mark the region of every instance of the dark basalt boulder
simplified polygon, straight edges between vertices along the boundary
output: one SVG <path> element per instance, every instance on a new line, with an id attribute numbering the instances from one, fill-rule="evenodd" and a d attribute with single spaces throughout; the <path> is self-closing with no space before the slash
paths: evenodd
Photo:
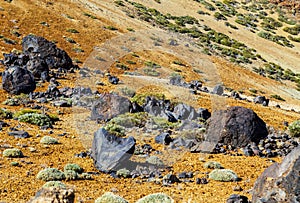
<path id="1" fill-rule="evenodd" d="M 93 120 L 102 121 L 106 121 L 111 119 L 114 117 L 131 111 L 132 107 L 131 103 L 127 98 L 120 96 L 116 94 L 102 94 L 99 99 L 95 102 L 93 106 L 92 105 L 91 118 Z"/>
<path id="2" fill-rule="evenodd" d="M 38 191 L 33 199 L 28 202 L 31 203 L 51 203 L 55 202 L 60 203 L 58 202 L 65 203 L 74 203 L 75 201 L 75 193 L 73 189 L 68 189 L 56 187 L 51 187 L 49 188 L 42 188 Z"/>
<path id="3" fill-rule="evenodd" d="M 253 189 L 252 198 L 252 203 L 285 203 L 289 202 L 292 203 L 296 203 L 300 202 L 300 178 L 299 174 L 300 168 L 300 147 L 297 147 L 289 154 L 283 159 L 282 163 L 275 163 L 268 168 L 260 175 L 256 181 Z"/>
<path id="4" fill-rule="evenodd" d="M 215 146 L 219 143 L 221 143 L 225 145 L 229 145 L 233 148 L 245 147 L 249 144 L 254 143 L 258 144 L 260 140 L 267 137 L 268 133 L 265 122 L 257 116 L 257 115 L 253 110 L 242 107 L 234 106 L 236 107 L 230 107 L 229 109 L 216 111 L 208 121 L 207 133 L 205 136 L 205 142 L 201 143 L 198 149 L 194 149 L 194 151 L 213 152 Z"/>
<path id="5" fill-rule="evenodd" d="M 247 203 L 249 202 L 247 197 L 242 195 L 234 194 L 232 194 L 226 201 L 226 203 Z"/>
<path id="6" fill-rule="evenodd" d="M 126 168 L 126 164 L 128 164 L 130 158 L 133 154 L 135 149 L 135 145 L 136 141 L 132 136 L 125 138 L 118 137 L 114 135 L 109 134 L 105 129 L 101 128 L 96 132 L 94 133 L 94 137 L 92 147 L 92 153 L 91 155 L 94 161 L 96 168 L 103 172 L 109 172 L 116 171 L 121 168 Z"/>
<path id="7" fill-rule="evenodd" d="M 5 70 L 2 75 L 2 88 L 11 94 L 19 94 L 23 93 L 28 94 L 34 91 L 36 87 L 36 84 L 34 80 L 34 77 L 31 72 L 24 68 L 17 66 L 12 66 Z"/>
<path id="8" fill-rule="evenodd" d="M 41 60 L 45 61 L 49 69 L 55 69 L 62 68 L 68 70 L 73 67 L 72 59 L 71 59 L 65 51 L 58 48 L 56 46 L 54 43 L 47 40 L 45 38 L 33 35 L 29 35 L 25 37 L 24 37 L 22 41 L 22 43 L 23 53 L 30 56 L 37 55 L 38 55 Z"/>
<path id="9" fill-rule="evenodd" d="M 268 100 L 265 96 L 258 96 L 254 98 L 253 101 L 255 104 L 262 104 L 264 106 L 268 106 L 269 102 L 269 98 Z"/>
<path id="10" fill-rule="evenodd" d="M 48 66 L 44 60 L 39 58 L 37 55 L 36 57 L 32 58 L 27 62 L 26 66 L 27 70 L 28 70 L 33 74 L 35 78 L 40 79 L 43 74 L 43 79 L 47 80 L 47 79 L 49 76 L 49 70 Z"/>

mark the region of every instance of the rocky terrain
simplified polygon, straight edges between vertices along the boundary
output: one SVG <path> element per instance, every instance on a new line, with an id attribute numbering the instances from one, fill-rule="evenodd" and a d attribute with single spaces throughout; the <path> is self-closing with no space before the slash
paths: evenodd
<path id="1" fill-rule="evenodd" d="M 300 42 L 299 5 L 297 1 L 239 0 L 188 0 L 184 1 L 174 0 L 122 0 L 110 1 L 81 0 L 63 1 L 6 0 L 0 3 L 0 46 L 2 55 L 0 59 L 1 82 L 0 97 L 0 202 L 66 202 L 212 202 L 254 202 L 298 202 L 299 179 L 300 95 Z"/>

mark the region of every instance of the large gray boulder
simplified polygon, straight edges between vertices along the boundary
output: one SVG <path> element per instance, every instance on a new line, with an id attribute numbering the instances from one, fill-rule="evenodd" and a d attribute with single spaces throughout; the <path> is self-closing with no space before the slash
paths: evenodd
<path id="1" fill-rule="evenodd" d="M 252 198 L 252 203 L 298 203 L 300 202 L 300 178 L 299 174 L 300 168 L 300 147 L 297 147 L 289 154 L 283 159 L 282 163 L 275 163 L 268 168 L 260 175 L 256 181 L 253 189 Z"/>
<path id="2" fill-rule="evenodd" d="M 257 115 L 253 110 L 242 107 L 231 107 L 226 110 L 222 110 L 216 111 L 208 121 L 208 126 L 207 133 L 205 136 L 205 142 L 200 144 L 198 148 L 199 150 L 195 149 L 195 151 L 212 152 L 217 143 L 221 143 L 226 145 L 230 145 L 234 148 L 244 147 L 253 142 L 257 143 L 263 138 L 267 137 L 268 133 L 265 122 L 257 116 Z"/>
<path id="3" fill-rule="evenodd" d="M 38 54 L 39 59 L 44 61 L 47 65 L 49 69 L 55 69 L 62 68 L 67 70 L 73 67 L 72 59 L 71 59 L 65 51 L 58 48 L 56 46 L 54 43 L 47 40 L 45 38 L 33 35 L 29 35 L 25 37 L 24 37 L 22 41 L 22 43 L 23 53 L 30 56 L 37 56 Z"/>
<path id="4" fill-rule="evenodd" d="M 94 137 L 92 147 L 92 158 L 94 159 L 94 163 L 97 169 L 101 170 L 100 171 L 108 173 L 109 172 L 116 171 L 121 168 L 126 168 L 126 164 L 128 164 L 130 158 L 133 154 L 135 149 L 135 145 L 136 141 L 132 136 L 125 138 L 118 137 L 114 135 L 109 134 L 105 129 L 101 128 L 96 132 L 94 133 Z"/>
<path id="5" fill-rule="evenodd" d="M 174 109 L 173 113 L 174 113 L 176 119 L 179 120 L 177 119 L 184 120 L 193 120 L 198 118 L 199 116 L 199 115 L 193 107 L 186 104 L 179 104 L 175 106 Z"/>
<path id="6" fill-rule="evenodd" d="M 98 100 L 96 101 L 92 107 L 91 115 L 91 119 L 93 120 L 102 121 L 106 121 L 111 119 L 114 117 L 131 111 L 132 107 L 131 103 L 127 98 L 120 96 L 116 94 L 111 94 L 105 93 L 107 94 L 102 94 Z"/>
<path id="7" fill-rule="evenodd" d="M 35 82 L 34 77 L 31 72 L 26 69 L 19 66 L 11 66 L 4 71 L 2 75 L 2 86 L 4 90 L 11 94 L 19 94 L 23 93 L 28 94 L 34 91 L 36 87 L 36 83 Z"/>

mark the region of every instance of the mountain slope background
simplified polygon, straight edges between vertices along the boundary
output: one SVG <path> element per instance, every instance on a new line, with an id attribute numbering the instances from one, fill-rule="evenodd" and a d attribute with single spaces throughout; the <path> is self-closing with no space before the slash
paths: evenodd
<path id="1" fill-rule="evenodd" d="M 300 16 L 298 4 L 289 3 L 294 7 L 285 7 L 284 3 L 272 4 L 267 1 L 220 1 L 141 0 L 128 1 L 64 0 L 52 1 L 15 0 L 0 2 L 0 48 L 2 53 L 21 50 L 21 42 L 23 37 L 31 33 L 56 42 L 57 46 L 65 50 L 80 67 L 86 67 L 108 71 L 121 78 L 122 85 L 114 86 L 105 81 L 106 86 L 100 87 L 94 84 L 98 79 L 87 81 L 86 85 L 95 88 L 101 92 L 118 91 L 119 86 L 130 87 L 139 93 L 162 92 L 168 98 L 178 101 L 183 101 L 196 107 L 204 107 L 213 111 L 228 106 L 238 105 L 253 109 L 267 124 L 281 130 L 285 130 L 284 121 L 291 122 L 299 118 L 300 104 L 300 96 L 297 84 L 300 84 L 300 42 L 300 32 L 298 27 Z M 27 202 L 44 183 L 35 179 L 37 172 L 45 167 L 63 168 L 66 163 L 78 163 L 87 171 L 96 171 L 91 160 L 75 158 L 75 154 L 88 148 L 92 134 L 85 142 L 81 130 L 77 128 L 72 109 L 62 109 L 63 115 L 55 127 L 55 134 L 67 132 L 67 136 L 59 137 L 61 145 L 48 147 L 38 143 L 40 136 L 50 133 L 36 127 L 10 120 L 11 127 L 20 126 L 33 136 L 26 141 L 13 139 L 4 132 L 0 132 L 1 136 L 1 145 L 24 146 L 26 157 L 22 159 L 22 167 L 10 167 L 11 159 L 1 158 L 0 162 L 1 168 L 0 172 L 2 183 L 0 200 L 7 202 Z M 207 185 L 191 185 L 183 183 L 170 187 L 163 188 L 159 185 L 127 179 L 115 179 L 105 174 L 96 175 L 92 181 L 74 181 L 66 182 L 75 188 L 77 201 L 91 202 L 106 191 L 114 191 L 130 201 L 134 201 L 143 196 L 155 192 L 165 192 L 170 195 L 178 202 L 224 202 L 229 195 L 233 193 L 233 186 L 240 185 L 243 189 L 240 194 L 250 197 L 249 191 L 260 173 L 273 162 L 269 159 L 264 159 L 257 157 L 239 157 L 219 155 L 201 155 L 206 160 L 215 160 L 221 162 L 224 166 L 237 172 L 243 181 L 237 183 L 211 182 Z M 175 73 L 180 75 L 187 81 L 198 79 L 210 88 L 219 83 L 223 84 L 228 92 L 234 90 L 250 100 L 257 95 L 263 95 L 271 99 L 270 106 L 266 107 L 245 101 L 239 101 L 229 98 L 221 98 L 202 93 L 197 97 L 191 96 L 185 88 L 168 86 L 168 77 Z M 199 154 L 185 153 L 172 165 L 175 173 L 183 170 L 197 171 L 197 177 L 204 177 L 207 171 L 199 160 Z M 158 77 L 146 75 L 139 77 L 132 77 L 119 68 L 116 64 L 125 64 L 131 72 L 143 73 L 144 64 L 150 61 L 160 65 Z M 195 50 L 195 55 L 190 54 L 188 49 L 172 50 L 163 44 L 169 43 L 171 39 L 190 44 L 190 48 Z M 75 86 L 84 82 L 78 74 L 59 79 L 61 86 Z M 121 42 L 132 35 L 141 41 L 138 48 L 133 44 Z M 116 53 L 125 46 L 135 51 L 135 56 L 131 51 L 118 56 Z M 0 102 L 4 101 L 12 96 L 0 89 Z M 295 28 L 296 35 L 283 31 L 286 27 Z M 22 107 L 11 107 L 1 104 L 0 106 L 15 111 Z M 47 89 L 47 83 L 39 85 L 38 91 Z M 32 154 L 27 146 L 35 146 L 37 152 Z M 164 33 L 151 39 L 151 33 Z M 277 100 L 273 95 L 278 95 L 286 101 Z M 262 33 L 270 39 L 260 37 L 258 33 Z M 55 107 L 49 106 L 50 111 L 56 112 Z M 107 57 L 106 62 L 97 59 Z M 282 108 L 276 108 L 277 103 Z M 281 161 L 276 157 L 275 161 Z M 2 72 L 4 67 L 0 66 Z"/>

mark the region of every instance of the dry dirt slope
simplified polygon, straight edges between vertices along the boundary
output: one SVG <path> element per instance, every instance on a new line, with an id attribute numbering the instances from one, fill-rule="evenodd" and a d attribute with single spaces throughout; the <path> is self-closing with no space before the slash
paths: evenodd
<path id="1" fill-rule="evenodd" d="M 153 27 L 149 24 L 126 16 L 122 10 L 111 1 L 40 1 L 26 0 L 14 1 L 10 3 L 3 1 L 0 5 L 0 32 L 1 37 L 0 44 L 1 52 L 7 53 L 14 48 L 20 49 L 21 38 L 30 33 L 42 36 L 50 40 L 56 41 L 58 46 L 66 50 L 74 60 L 85 62 L 96 46 L 100 47 L 111 38 L 128 32 L 126 28 L 132 28 L 136 31 Z M 6 132 L 7 128 L 1 132 L 0 145 L 9 145 L 13 147 L 21 147 L 26 157 L 20 160 L 0 158 L 0 178 L 2 183 L 0 187 L 0 200 L 6 202 L 27 202 L 44 183 L 35 179 L 36 174 L 44 167 L 53 167 L 62 169 L 66 163 L 78 163 L 87 171 L 96 171 L 91 160 L 75 158 L 74 154 L 85 150 L 77 129 L 72 127 L 72 110 L 62 108 L 63 115 L 55 127 L 53 136 L 59 138 L 60 145 L 47 147 L 39 144 L 40 136 L 49 134 L 49 131 L 43 131 L 34 126 L 11 120 L 6 121 L 13 127 L 18 126 L 33 135 L 27 140 L 12 139 Z M 122 180 L 116 180 L 107 175 L 103 174 L 94 177 L 93 181 L 72 181 L 66 182 L 76 190 L 76 197 L 78 202 L 91 202 L 106 191 L 112 190 L 132 202 L 145 195 L 155 192 L 164 192 L 170 195 L 178 202 L 224 202 L 229 195 L 233 193 L 233 186 L 240 185 L 244 190 L 238 193 L 250 197 L 249 191 L 257 177 L 271 163 L 269 159 L 263 159 L 256 157 L 241 157 L 217 155 L 208 156 L 203 154 L 204 160 L 213 160 L 221 162 L 225 167 L 235 170 L 243 180 L 237 183 L 223 183 L 211 181 L 208 185 L 200 185 L 180 183 L 170 187 L 162 187 L 153 183 L 144 183 L 130 179 Z M 227 62 L 223 59 L 200 55 L 203 59 L 215 64 L 220 73 L 222 82 L 228 87 L 238 90 L 242 90 L 250 96 L 249 87 L 262 91 L 267 96 L 278 93 L 288 101 L 279 104 L 290 109 L 300 104 L 293 94 L 284 92 L 291 87 L 257 75 L 245 69 Z M 283 66 L 299 71 L 299 45 L 292 49 L 284 48 L 254 36 L 242 28 L 237 31 L 233 31 L 216 21 L 210 15 L 202 18 L 210 27 L 223 32 L 253 47 L 263 54 L 265 58 L 275 60 Z M 253 109 L 269 124 L 283 129 L 282 121 L 290 122 L 300 117 L 298 113 L 270 107 L 264 107 L 245 102 L 239 102 L 229 99 L 225 104 L 232 105 L 242 105 Z M 156 8 L 162 12 L 177 15 L 195 15 L 198 19 L 197 12 L 199 5 L 192 1 L 161 0 L 161 5 L 153 1 L 138 1 L 144 4 Z M 198 154 L 191 154 L 186 153 L 174 166 L 174 171 L 179 172 L 184 170 L 196 172 L 196 177 L 203 177 L 208 170 L 203 168 Z M 185 57 L 171 55 L 153 50 L 149 52 L 140 51 L 141 65 L 145 61 L 154 61 L 162 65 L 167 72 L 181 67 L 174 66 L 173 61 Z M 203 106 L 211 109 L 211 98 L 207 95 L 201 95 L 201 98 L 192 104 L 196 106 Z M 63 86 L 73 86 L 77 77 L 71 75 L 65 79 L 60 81 Z M 10 45 L 4 42 L 3 37 L 17 41 L 15 45 Z M 0 103 L 9 96 L 1 89 L 0 96 Z M 21 162 L 21 167 L 13 167 L 9 164 L 13 161 Z M 8 107 L 1 104 L 0 106 L 16 111 L 19 107 Z M 37 149 L 37 153 L 30 153 L 30 145 Z M 70 28 L 78 30 L 78 34 L 67 32 Z M 119 60 L 124 61 L 131 59 L 130 54 Z M 107 26 L 115 27 L 119 30 L 114 31 L 107 29 Z M 104 91 L 110 91 L 116 87 L 108 86 Z M 69 43 L 67 38 L 72 38 L 76 43 Z M 58 134 L 67 133 L 66 137 L 59 137 Z M 192 79 L 194 74 L 189 74 L 185 76 Z M 58 110 L 49 107 L 52 112 Z M 15 31 L 21 34 L 18 38 Z M 46 88 L 46 84 L 38 90 Z M 151 90 L 144 87 L 143 91 Z M 79 48 L 84 51 L 78 53 Z M 94 15 L 98 19 L 92 19 Z M 5 149 L 1 148 L 1 152 Z"/>

